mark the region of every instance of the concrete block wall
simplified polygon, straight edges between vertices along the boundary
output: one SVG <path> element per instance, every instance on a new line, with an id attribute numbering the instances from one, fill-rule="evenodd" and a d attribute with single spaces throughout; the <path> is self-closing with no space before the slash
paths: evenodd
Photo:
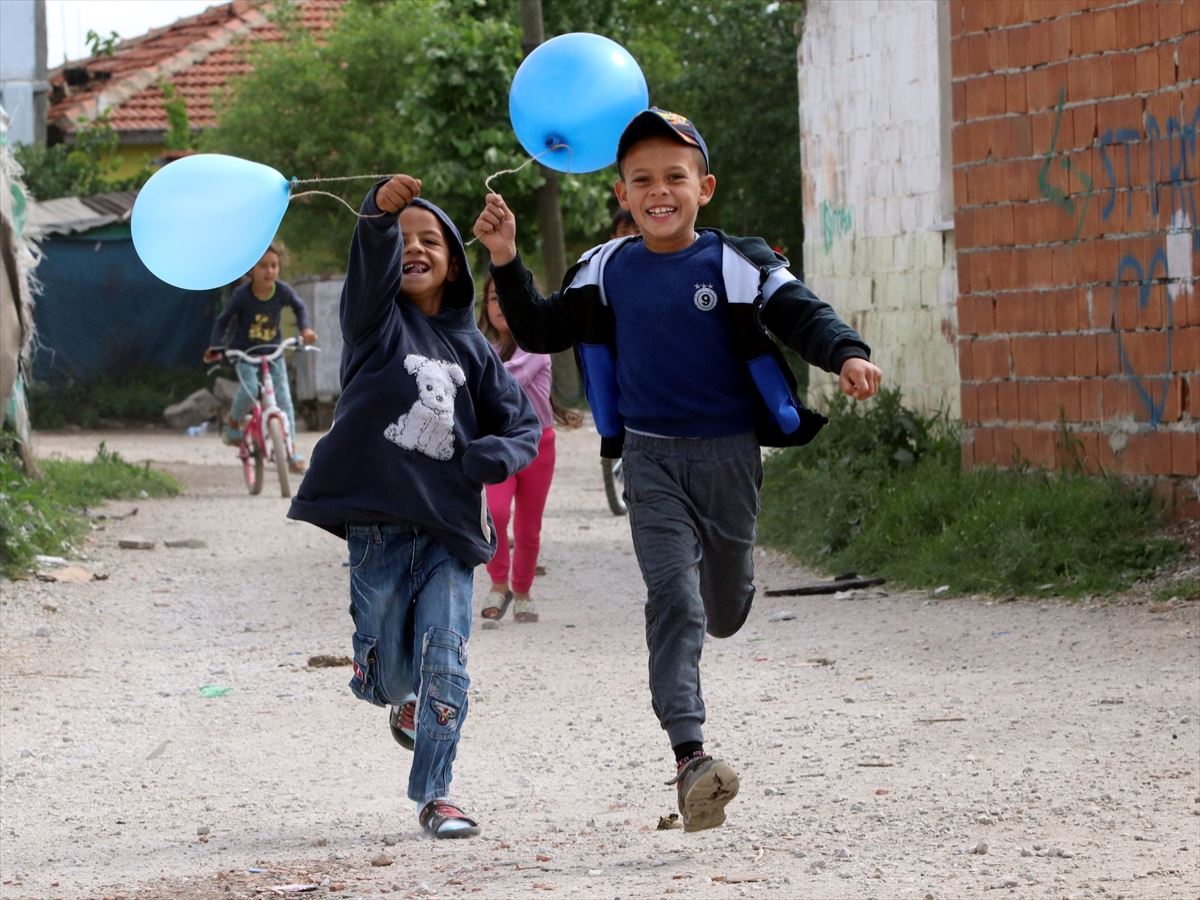
<path id="1" fill-rule="evenodd" d="M 805 225 L 804 276 L 810 287 L 864 335 L 890 386 L 900 386 L 908 405 L 927 411 L 960 412 L 956 353 L 954 235 L 949 229 L 949 179 L 943 180 L 942 121 L 939 99 L 938 6 L 934 0 L 807 0 L 799 48 L 803 220 Z M 819 398 L 834 388 L 835 378 L 814 370 L 810 390 Z"/>
<path id="2" fill-rule="evenodd" d="M 1200 6 L 1197 0 L 950 0 L 953 129 L 952 144 L 957 250 L 959 353 L 965 463 L 1008 465 L 1018 458 L 1049 468 L 1068 459 L 1058 420 L 1063 416 L 1088 469 L 1160 478 L 1187 516 L 1200 510 L 1200 287 L 1197 283 L 1200 237 Z"/>

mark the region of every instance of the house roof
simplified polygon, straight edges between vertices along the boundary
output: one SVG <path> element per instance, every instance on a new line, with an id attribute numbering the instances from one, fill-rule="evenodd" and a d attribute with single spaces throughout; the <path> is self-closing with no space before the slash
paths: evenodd
<path id="1" fill-rule="evenodd" d="M 136 192 L 112 192 L 84 198 L 74 197 L 64 197 L 40 202 L 31 200 L 26 216 L 31 229 L 38 235 L 63 235 L 88 231 L 105 225 L 128 223 L 136 196 Z"/>
<path id="2" fill-rule="evenodd" d="M 189 123 L 194 130 L 216 125 L 213 97 L 229 80 L 254 68 L 244 52 L 245 43 L 277 42 L 283 38 L 283 32 L 266 17 L 270 7 L 259 0 L 233 0 L 118 44 L 112 55 L 68 62 L 48 74 L 51 89 L 48 124 L 66 136 L 73 134 L 78 124 L 107 110 L 109 122 L 124 143 L 158 142 L 169 126 L 159 83 L 169 81 L 186 104 Z M 320 32 L 329 27 L 347 0 L 296 0 L 297 10 L 304 28 Z"/>

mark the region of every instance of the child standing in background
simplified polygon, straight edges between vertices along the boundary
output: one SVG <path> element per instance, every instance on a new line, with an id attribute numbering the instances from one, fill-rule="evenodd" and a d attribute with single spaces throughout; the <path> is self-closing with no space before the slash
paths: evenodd
<path id="1" fill-rule="evenodd" d="M 485 619 L 500 620 L 515 599 L 514 618 L 518 623 L 536 623 L 539 617 L 530 594 L 536 571 L 543 514 L 555 467 L 555 422 L 576 428 L 582 420 L 577 413 L 560 408 L 552 397 L 551 359 L 549 355 L 528 353 L 517 346 L 501 310 L 493 279 L 489 277 L 485 285 L 484 300 L 478 319 L 480 329 L 492 344 L 506 369 L 521 385 L 537 414 L 542 431 L 537 455 L 530 465 L 501 483 L 486 485 L 489 509 L 497 530 L 497 551 L 486 567 L 492 583 L 481 613 Z M 509 518 L 515 507 L 513 522 L 514 548 L 510 558 L 507 536 Z"/>

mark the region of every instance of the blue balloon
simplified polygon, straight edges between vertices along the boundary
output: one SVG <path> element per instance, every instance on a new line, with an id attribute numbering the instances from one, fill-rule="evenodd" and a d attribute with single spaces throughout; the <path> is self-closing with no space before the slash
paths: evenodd
<path id="1" fill-rule="evenodd" d="M 646 81 L 636 61 L 623 47 L 608 38 L 588 33 L 571 33 L 557 36 L 535 48 L 521 64 L 513 79 L 509 95 L 510 118 L 516 137 L 531 156 L 546 153 L 537 161 L 557 171 L 577 173 L 596 171 L 615 162 L 619 136 L 631 119 L 650 104 Z M 565 148 L 544 153 L 556 144 L 566 144 Z"/>
<path id="2" fill-rule="evenodd" d="M 259 260 L 276 234 L 289 200 L 289 181 L 269 166 L 226 155 L 200 154 L 175 160 L 156 172 L 139 192 L 132 211 L 131 230 L 136 253 L 151 272 L 165 282 L 184 289 L 205 290 L 226 285 L 248 272 Z"/>

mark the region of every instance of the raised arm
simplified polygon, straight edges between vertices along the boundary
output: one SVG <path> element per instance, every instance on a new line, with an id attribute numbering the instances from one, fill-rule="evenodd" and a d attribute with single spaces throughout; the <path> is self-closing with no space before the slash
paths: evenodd
<path id="1" fill-rule="evenodd" d="M 568 349 L 578 340 L 578 312 L 562 301 L 560 292 L 544 297 L 534 285 L 532 275 L 524 266 L 516 248 L 516 219 L 499 194 L 489 194 L 484 208 L 474 226 L 473 233 L 491 253 L 491 268 L 502 310 L 515 339 L 521 348 L 533 353 L 553 353 Z"/>
<path id="2" fill-rule="evenodd" d="M 397 218 L 400 211 L 420 193 L 420 181 L 407 175 L 397 175 L 388 180 L 376 183 L 368 192 L 361 206 L 361 214 L 352 239 L 340 306 L 340 318 L 343 337 L 348 344 L 353 344 L 368 336 L 375 334 L 386 317 L 399 289 L 402 273 L 403 251 Z"/>

